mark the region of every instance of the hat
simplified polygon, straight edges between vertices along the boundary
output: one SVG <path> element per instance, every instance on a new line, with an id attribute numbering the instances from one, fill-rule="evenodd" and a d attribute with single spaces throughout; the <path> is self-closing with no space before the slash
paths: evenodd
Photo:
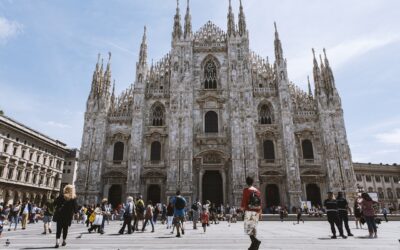
<path id="1" fill-rule="evenodd" d="M 332 191 L 328 191 L 327 194 L 333 194 L 333 192 Z"/>

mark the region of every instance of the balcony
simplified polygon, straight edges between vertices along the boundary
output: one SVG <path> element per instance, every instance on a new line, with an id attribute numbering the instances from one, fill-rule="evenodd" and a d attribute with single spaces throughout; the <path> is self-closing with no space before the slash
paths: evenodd
<path id="1" fill-rule="evenodd" d="M 262 87 L 264 88 L 253 88 L 253 95 L 256 97 L 267 97 L 275 95 L 275 90 L 271 88 L 267 87 Z"/>
<path id="2" fill-rule="evenodd" d="M 146 98 L 169 98 L 170 94 L 168 89 L 148 89 L 146 93 Z"/>
<path id="3" fill-rule="evenodd" d="M 282 160 L 280 159 L 259 159 L 259 167 L 273 167 L 277 168 L 281 166 L 282 164 Z"/>
<path id="4" fill-rule="evenodd" d="M 319 167 L 321 166 L 321 162 L 317 159 L 300 159 L 300 166 L 315 167 Z"/>
<path id="5" fill-rule="evenodd" d="M 165 168 L 165 162 L 163 160 L 157 161 L 151 161 L 149 160 L 145 162 L 145 166 L 143 167 L 150 168 Z"/>
<path id="6" fill-rule="evenodd" d="M 227 143 L 226 133 L 220 133 L 222 132 L 216 133 L 208 133 L 200 132 L 202 133 L 197 133 L 194 135 L 196 143 L 199 145 L 219 145 Z"/>

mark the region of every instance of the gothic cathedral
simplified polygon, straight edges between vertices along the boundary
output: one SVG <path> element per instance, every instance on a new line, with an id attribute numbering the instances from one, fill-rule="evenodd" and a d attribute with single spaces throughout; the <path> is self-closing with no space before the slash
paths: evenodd
<path id="1" fill-rule="evenodd" d="M 171 50 L 159 62 L 148 65 L 147 54 L 146 27 L 143 35 L 134 83 L 117 97 L 111 82 L 110 58 L 103 71 L 103 63 L 96 64 L 84 119 L 84 127 L 76 185 L 80 203 L 97 203 L 106 196 L 113 205 L 123 202 L 127 195 L 137 196 L 141 194 L 146 201 L 165 202 L 178 190 L 191 202 L 197 198 L 201 201 L 209 200 L 217 204 L 239 205 L 246 176 L 253 176 L 262 193 L 264 207 L 275 205 L 298 206 L 301 201 L 310 201 L 315 205 L 320 204 L 327 191 L 354 193 L 356 182 L 344 122 L 341 101 L 325 51 L 319 63 L 315 57 L 313 72 L 315 87 L 313 93 L 309 84 L 307 93 L 289 81 L 286 62 L 278 32 L 275 24 L 275 60 L 271 62 L 256 55 L 249 47 L 249 37 L 243 7 L 241 2 L 236 25 L 230 2 L 227 17 L 227 28 L 226 32 L 209 21 L 196 32 L 192 32 L 191 17 L 188 3 L 182 29 L 179 4 L 174 17 Z"/>

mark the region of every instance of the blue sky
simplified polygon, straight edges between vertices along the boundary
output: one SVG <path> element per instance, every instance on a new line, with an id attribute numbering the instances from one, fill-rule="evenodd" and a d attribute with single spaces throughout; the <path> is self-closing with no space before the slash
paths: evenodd
<path id="1" fill-rule="evenodd" d="M 112 52 L 112 76 L 116 81 L 116 91 L 121 91 L 132 83 L 144 24 L 147 25 L 149 58 L 156 61 L 169 51 L 173 20 L 176 4 L 175 0 L 154 0 L 150 1 L 118 0 L 114 1 L 98 0 L 41 0 L 35 1 L 13 0 L 0 0 L 0 108 L 9 116 L 52 137 L 62 140 L 72 147 L 80 147 L 85 106 L 98 53 L 106 58 L 108 50 Z M 400 79 L 398 74 L 400 67 L 400 0 L 341 0 L 329 1 L 313 0 L 291 1 L 243 0 L 250 37 L 250 48 L 261 56 L 273 58 L 273 21 L 277 23 L 283 45 L 284 54 L 287 59 L 290 79 L 305 90 L 307 75 L 312 75 L 312 47 L 320 54 L 325 46 L 332 66 L 343 106 L 348 137 L 354 162 L 400 163 Z M 210 19 L 225 30 L 228 0 L 191 0 L 191 11 L 194 32 Z M 238 0 L 232 0 L 236 22 L 238 10 Z M 187 2 L 181 0 L 181 13 L 183 17 Z"/>

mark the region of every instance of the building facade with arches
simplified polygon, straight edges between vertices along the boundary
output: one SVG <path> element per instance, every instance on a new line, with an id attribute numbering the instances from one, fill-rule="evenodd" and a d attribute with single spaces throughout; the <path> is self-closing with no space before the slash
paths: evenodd
<path id="1" fill-rule="evenodd" d="M 97 203 L 105 196 L 115 205 L 124 201 L 127 195 L 143 195 L 145 200 L 150 199 L 154 202 L 164 202 L 178 190 L 191 202 L 197 198 L 217 203 L 239 205 L 246 176 L 253 176 L 263 195 L 264 206 L 283 205 L 290 207 L 300 205 L 300 201 L 310 200 L 314 205 L 320 205 L 327 191 L 343 191 L 350 194 L 355 192 L 355 177 L 345 127 L 341 102 L 326 54 L 319 63 L 314 54 L 313 64 L 314 90 L 303 91 L 289 80 L 287 66 L 278 32 L 275 25 L 273 61 L 257 55 L 249 49 L 249 36 L 243 7 L 240 3 L 238 24 L 235 23 L 231 3 L 228 8 L 226 32 L 208 20 L 196 33 L 192 31 L 190 8 L 187 6 L 183 24 L 178 6 L 173 20 L 171 50 L 159 62 L 148 64 L 146 28 L 145 28 L 136 66 L 136 76 L 130 87 L 117 96 L 111 78 L 111 53 L 105 68 L 99 59 L 94 71 L 90 94 L 87 100 L 77 182 L 77 190 L 81 203 Z"/>
<path id="2" fill-rule="evenodd" d="M 69 152 L 64 143 L 51 138 L 16 121 L 4 115 L 0 115 L 0 203 L 9 204 L 13 204 L 28 199 L 35 204 L 41 206 L 49 199 L 57 196 L 60 192 L 63 170 L 66 156 Z"/>

